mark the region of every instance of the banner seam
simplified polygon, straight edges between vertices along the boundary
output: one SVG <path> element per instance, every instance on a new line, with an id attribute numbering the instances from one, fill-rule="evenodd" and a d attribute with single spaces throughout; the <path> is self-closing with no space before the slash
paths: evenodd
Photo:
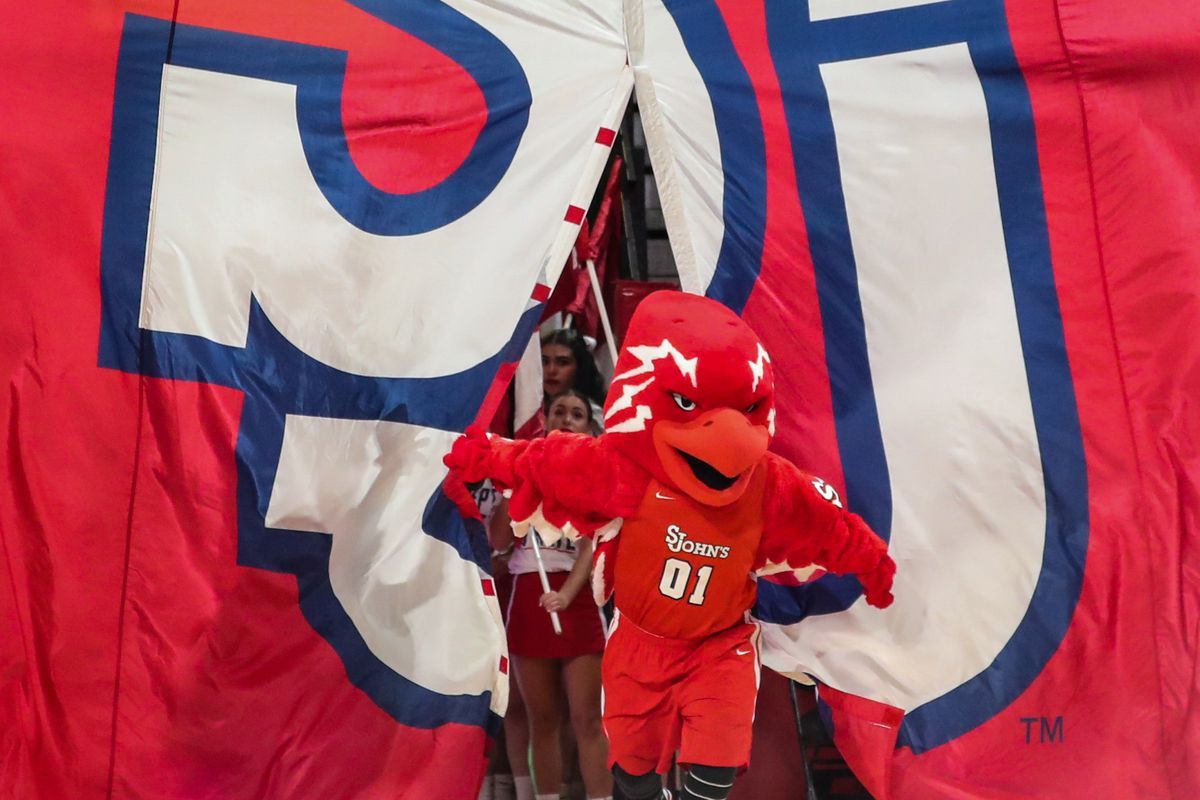
<path id="1" fill-rule="evenodd" d="M 136 427 L 129 500 L 127 514 L 120 594 L 118 604 L 118 616 L 110 736 L 109 760 L 105 798 L 112 800 L 114 794 L 117 741 L 126 611 L 131 558 L 133 523 L 140 465 L 142 460 L 142 447 L 146 408 L 145 398 L 147 377 L 144 373 L 144 359 L 147 342 L 144 330 L 140 330 L 141 308 L 139 308 L 139 336 L 137 382 L 138 395 Z M 165 81 L 165 66 L 170 63 L 179 11 L 180 0 L 174 0 L 161 81 Z M 155 193 L 152 188 L 150 203 L 147 212 L 150 216 L 147 238 L 148 243 L 152 232 Z M 162 104 L 160 104 L 155 137 L 161 137 Z M 149 265 L 150 254 L 148 246 L 143 267 L 143 276 Z M 140 305 L 144 308 L 145 281 L 143 281 Z M 157 169 L 154 180 L 157 184 Z"/>
<path id="2" fill-rule="evenodd" d="M 138 399 L 137 406 L 137 419 L 129 500 L 127 514 L 121 584 L 118 606 L 118 618 L 110 738 L 110 747 L 106 797 L 112 800 L 115 780 L 115 767 L 122 666 L 127 598 L 130 569 L 133 522 L 140 464 L 142 459 L 142 446 L 146 407 L 145 398 L 147 376 L 137 374 Z M 139 368 L 143 359 L 145 340 L 143 336 L 139 353 Z"/>

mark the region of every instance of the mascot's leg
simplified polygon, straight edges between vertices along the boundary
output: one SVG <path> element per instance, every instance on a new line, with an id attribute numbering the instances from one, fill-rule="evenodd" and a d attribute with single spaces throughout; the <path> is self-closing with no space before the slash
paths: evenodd
<path id="1" fill-rule="evenodd" d="M 615 797 L 624 800 L 656 800 L 665 796 L 659 771 L 665 767 L 678 745 L 680 725 L 671 687 L 681 678 L 667 668 L 674 660 L 661 652 L 661 639 L 642 632 L 622 619 L 618 614 L 611 629 L 602 664 L 603 706 L 603 727 L 609 739 L 609 763 L 613 765 Z"/>
<path id="2" fill-rule="evenodd" d="M 677 688 L 678 707 L 683 721 L 679 757 L 681 763 L 692 765 L 684 782 L 682 798 L 702 800 L 724 800 L 728 797 L 738 768 L 749 763 L 754 713 L 759 679 L 756 624 L 740 624 L 706 640 L 696 648 L 691 658 L 691 669 L 685 682 Z"/>
<path id="3" fill-rule="evenodd" d="M 684 781 L 682 793 L 678 800 L 726 800 L 731 790 L 736 773 L 736 767 L 716 767 L 701 765 L 693 765 L 688 771 Z"/>
<path id="4" fill-rule="evenodd" d="M 661 776 L 655 772 L 634 775 L 622 769 L 620 765 L 613 765 L 614 782 L 618 792 L 614 795 L 622 800 L 657 800 L 671 797 L 662 787 Z"/>

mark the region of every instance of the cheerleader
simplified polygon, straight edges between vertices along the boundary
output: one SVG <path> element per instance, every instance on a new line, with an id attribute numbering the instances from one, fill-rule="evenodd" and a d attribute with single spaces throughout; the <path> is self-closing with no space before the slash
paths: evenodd
<path id="1" fill-rule="evenodd" d="M 540 549 L 550 583 L 550 592 L 543 591 L 538 574 L 532 534 L 517 543 L 507 564 L 514 581 L 506 616 L 510 657 L 528 717 L 537 800 L 558 800 L 563 771 L 560 737 L 564 717 L 569 719 L 576 739 L 582 777 L 589 799 L 606 800 L 612 795 L 612 781 L 607 762 L 607 743 L 601 725 L 600 694 L 601 661 L 605 643 L 605 623 L 588 587 L 593 545 L 586 538 L 573 543 L 563 539 Z M 560 429 L 584 434 L 592 429 L 592 411 L 585 395 L 572 388 L 553 397 L 547 413 L 547 433 Z M 506 504 L 499 506 L 491 524 L 494 545 L 502 545 L 505 534 L 512 541 Z M 558 613 L 563 633 L 554 633 L 549 613 Z M 510 761 L 520 757 L 510 749 Z"/>

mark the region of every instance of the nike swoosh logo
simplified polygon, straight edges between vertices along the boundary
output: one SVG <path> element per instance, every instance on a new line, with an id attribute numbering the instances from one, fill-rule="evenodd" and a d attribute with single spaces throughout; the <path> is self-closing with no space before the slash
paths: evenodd
<path id="1" fill-rule="evenodd" d="M 744 655 L 748 655 L 752 653 L 753 649 L 743 651 L 743 650 L 739 648 L 735 651 L 737 655 L 741 656 Z"/>
<path id="2" fill-rule="evenodd" d="M 673 500 L 676 498 L 664 495 L 660 492 L 656 491 L 656 498 L 664 500 Z"/>

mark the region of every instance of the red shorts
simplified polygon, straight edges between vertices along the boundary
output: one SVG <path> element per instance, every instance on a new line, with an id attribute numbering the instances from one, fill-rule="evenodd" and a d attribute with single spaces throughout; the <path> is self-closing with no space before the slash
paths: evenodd
<path id="1" fill-rule="evenodd" d="M 748 765 L 759 676 L 758 627 L 745 622 L 707 638 L 696 640 L 670 639 L 647 633 L 619 615 L 613 624 L 603 662 L 603 724 L 609 740 L 609 765 L 617 763 L 628 773 L 667 772 L 678 749 L 680 763 L 741 767 Z"/>
<path id="2" fill-rule="evenodd" d="M 583 655 L 603 652 L 605 648 L 605 632 L 602 615 L 595 603 L 587 585 L 582 588 L 569 606 L 558 613 L 563 631 L 561 635 L 554 633 L 549 613 L 539 606 L 538 602 L 543 592 L 539 577 L 536 573 L 523 573 L 513 576 L 512 594 L 506 617 L 506 623 L 509 651 L 512 655 L 536 658 L 571 658 Z M 568 577 L 568 572 L 550 572 L 548 577 L 552 590 L 560 589 Z"/>

